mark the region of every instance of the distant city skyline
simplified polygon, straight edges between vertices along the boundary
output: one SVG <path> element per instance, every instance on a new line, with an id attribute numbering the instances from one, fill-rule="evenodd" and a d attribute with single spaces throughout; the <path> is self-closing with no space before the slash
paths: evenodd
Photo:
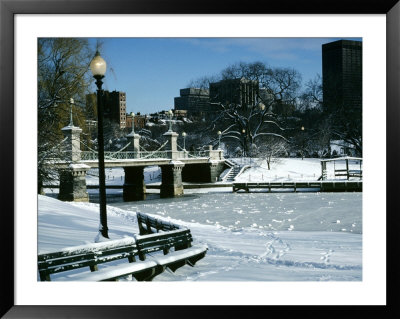
<path id="1" fill-rule="evenodd" d="M 121 91 L 126 93 L 127 114 L 131 112 L 145 114 L 174 108 L 174 97 L 179 96 L 179 90 L 187 87 L 190 82 L 205 76 L 217 75 L 225 68 L 238 62 L 263 62 L 272 67 L 287 67 L 296 69 L 302 76 L 302 85 L 315 78 L 318 74 L 322 76 L 322 44 L 342 39 L 362 41 L 362 38 L 90 38 L 90 43 L 95 47 L 97 40 L 103 44 L 100 53 L 107 63 L 107 69 L 103 89 L 111 91 Z"/>

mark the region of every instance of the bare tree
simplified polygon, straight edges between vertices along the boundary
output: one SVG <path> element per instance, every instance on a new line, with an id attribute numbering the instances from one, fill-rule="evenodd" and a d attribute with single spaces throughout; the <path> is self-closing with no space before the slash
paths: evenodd
<path id="1" fill-rule="evenodd" d="M 280 125 L 280 117 L 285 114 L 284 109 L 288 109 L 295 105 L 301 81 L 301 76 L 296 70 L 285 68 L 271 68 L 260 62 L 253 63 L 240 63 L 231 66 L 222 71 L 221 76 L 222 80 L 237 79 L 243 79 L 246 81 L 253 81 L 257 87 L 255 100 L 245 105 L 239 100 L 224 101 L 217 96 L 213 97 L 210 91 L 210 99 L 219 102 L 212 102 L 220 109 L 220 113 L 213 123 L 217 127 L 223 126 L 221 139 L 236 139 L 241 145 L 246 156 L 252 156 L 252 150 L 259 139 L 261 143 L 263 136 L 275 137 L 287 141 L 285 134 L 286 129 Z"/>
<path id="2" fill-rule="evenodd" d="M 85 105 L 85 97 L 92 79 L 88 73 L 89 64 L 95 52 L 89 48 L 88 40 L 81 38 L 77 39 L 69 38 L 38 38 L 38 45 L 38 156 L 38 191 L 40 192 L 43 184 L 52 180 L 58 177 L 58 172 L 53 167 L 44 164 L 48 159 L 55 158 L 63 158 L 64 154 L 61 147 L 64 137 L 60 129 L 70 123 L 70 108 L 73 107 L 75 125 L 84 126 L 84 119 L 82 106 Z M 74 104 L 69 103 L 72 97 L 74 100 Z"/>
<path id="3" fill-rule="evenodd" d="M 318 73 L 314 79 L 309 80 L 306 84 L 303 94 L 301 94 L 298 105 L 298 109 L 302 111 L 308 110 L 314 108 L 321 110 L 322 108 L 323 98 L 322 81 L 321 77 Z"/>
<path id="4" fill-rule="evenodd" d="M 346 94 L 351 93 L 350 105 L 344 104 L 344 96 L 343 87 L 340 80 L 336 85 L 332 85 L 323 92 L 328 96 L 323 97 L 322 91 L 322 79 L 318 74 L 314 79 L 309 81 L 306 85 L 306 89 L 300 100 L 303 111 L 312 108 L 319 108 L 322 112 L 322 118 L 324 125 L 321 134 L 326 135 L 328 127 L 329 129 L 329 139 L 342 140 L 346 143 L 353 146 L 358 154 L 362 155 L 362 105 L 356 101 L 362 101 L 361 96 L 354 96 L 355 92 L 361 92 L 361 80 L 355 77 L 351 82 L 351 87 L 347 89 Z M 331 82 L 335 83 L 335 76 L 332 76 Z M 346 100 L 349 101 L 348 95 Z"/>
<path id="5" fill-rule="evenodd" d="M 263 139 L 263 143 L 257 148 L 255 153 L 258 158 L 262 161 L 266 161 L 268 170 L 270 170 L 271 164 L 277 157 L 282 157 L 287 155 L 288 147 L 288 143 L 280 138 L 272 137 L 267 137 Z"/>
<path id="6" fill-rule="evenodd" d="M 347 144 L 353 146 L 359 156 L 362 156 L 362 117 L 361 110 L 356 108 L 352 108 L 341 106 L 334 112 L 326 115 L 330 123 L 333 137 L 338 140 L 343 140 Z"/>

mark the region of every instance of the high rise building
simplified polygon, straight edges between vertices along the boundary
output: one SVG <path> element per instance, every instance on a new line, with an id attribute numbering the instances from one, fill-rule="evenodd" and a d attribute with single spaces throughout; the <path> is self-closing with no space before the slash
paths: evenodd
<path id="1" fill-rule="evenodd" d="M 358 41 L 342 40 L 322 44 L 322 59 L 323 89 L 323 106 L 326 111 L 333 112 L 337 109 L 346 108 L 350 108 L 354 110 L 358 110 L 361 115 L 362 103 L 362 42 Z"/>
<path id="2" fill-rule="evenodd" d="M 197 88 L 186 88 L 180 90 L 180 97 L 175 97 L 174 101 L 174 105 L 175 110 L 186 110 L 189 117 L 190 116 L 200 116 L 204 118 L 214 115 L 222 109 L 216 104 L 221 103 L 225 105 L 232 103 L 246 107 L 256 104 L 259 92 L 259 85 L 257 81 L 250 80 L 243 78 L 239 78 L 237 79 L 229 79 L 209 84 L 209 90 Z"/>
<path id="3" fill-rule="evenodd" d="M 103 91 L 103 98 L 104 118 L 116 123 L 118 123 L 121 129 L 126 127 L 127 116 L 126 111 L 126 92 L 113 91 L 111 92 L 107 91 Z M 95 109 L 97 109 L 97 97 L 96 93 L 86 95 L 86 106 L 87 114 L 88 118 L 94 118 L 95 113 Z"/>
<path id="4" fill-rule="evenodd" d="M 211 111 L 210 107 L 209 98 L 209 92 L 207 89 L 193 88 L 186 88 L 180 90 L 180 96 L 174 98 L 174 110 L 186 110 L 188 116 L 204 116 L 204 114 Z"/>
<path id="5" fill-rule="evenodd" d="M 257 100 L 257 96 L 259 93 L 259 83 L 256 81 L 243 78 L 236 79 L 228 79 L 213 83 L 210 83 L 210 101 L 224 104 L 228 104 L 232 103 L 246 107 L 255 104 Z"/>

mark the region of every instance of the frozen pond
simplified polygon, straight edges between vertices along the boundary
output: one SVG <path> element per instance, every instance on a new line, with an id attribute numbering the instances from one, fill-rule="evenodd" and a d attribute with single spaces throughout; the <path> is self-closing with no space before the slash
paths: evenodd
<path id="1" fill-rule="evenodd" d="M 148 200 L 135 202 L 112 202 L 108 204 L 129 211 L 140 212 L 167 217 L 188 222 L 220 226 L 236 231 L 247 227 L 268 230 L 325 231 L 362 233 L 362 193 L 248 193 L 214 192 L 206 194 L 192 193 L 179 198 L 165 199 L 160 199 L 156 194 L 148 196 Z"/>
<path id="2" fill-rule="evenodd" d="M 134 202 L 116 202 L 108 204 L 131 213 L 138 211 L 185 225 L 191 229 L 195 242 L 208 245 L 209 249 L 207 256 L 192 269 L 184 267 L 175 273 L 165 273 L 157 277 L 155 281 L 173 280 L 196 281 L 246 281 L 358 281 L 362 279 L 362 193 L 237 193 L 227 192 L 197 193 L 194 189 L 191 195 L 188 190 L 183 198 L 161 199 L 156 195 L 150 195 L 146 201 Z"/>

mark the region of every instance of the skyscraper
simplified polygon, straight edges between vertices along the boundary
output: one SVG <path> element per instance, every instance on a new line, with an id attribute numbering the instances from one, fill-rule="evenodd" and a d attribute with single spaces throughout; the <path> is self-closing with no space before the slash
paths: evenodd
<path id="1" fill-rule="evenodd" d="M 350 109 L 361 114 L 362 104 L 362 42 L 358 41 L 340 40 L 322 45 L 322 63 L 323 85 L 323 102 L 324 110 L 333 113 L 337 110 L 346 109 Z"/>
<path id="2" fill-rule="evenodd" d="M 126 113 L 126 93 L 124 92 L 114 91 L 110 92 L 108 91 L 104 91 L 102 100 L 104 109 L 104 118 L 116 123 L 118 123 L 121 129 L 126 127 L 127 114 Z M 97 113 L 97 97 L 96 93 L 86 95 L 86 116 L 90 119 L 95 118 L 94 114 Z"/>
<path id="3" fill-rule="evenodd" d="M 257 100 L 257 96 L 259 93 L 259 85 L 258 81 L 241 78 L 231 79 L 222 80 L 218 82 L 214 83 L 210 83 L 210 102 L 219 102 L 226 105 L 230 103 L 240 105 L 244 108 L 251 106 L 255 104 Z"/>
<path id="4" fill-rule="evenodd" d="M 193 116 L 203 116 L 207 113 L 211 111 L 210 107 L 209 98 L 209 92 L 207 89 L 193 88 L 186 88 L 180 90 L 180 96 L 174 98 L 174 110 L 186 110 L 188 115 Z"/>

